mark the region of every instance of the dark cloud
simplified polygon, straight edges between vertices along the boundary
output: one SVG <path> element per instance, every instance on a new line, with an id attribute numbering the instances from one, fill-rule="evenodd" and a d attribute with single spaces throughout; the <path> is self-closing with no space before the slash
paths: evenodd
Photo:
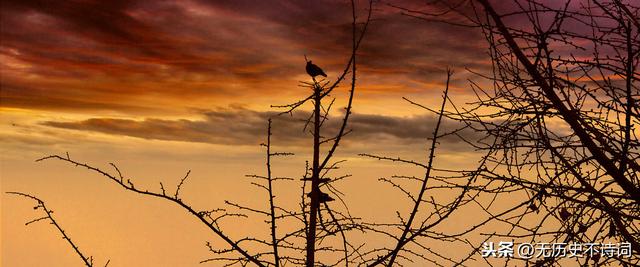
<path id="1" fill-rule="evenodd" d="M 179 102 L 189 101 L 193 98 L 213 97 L 217 99 L 234 94 L 248 97 L 281 91 L 283 86 L 295 86 L 299 75 L 303 75 L 303 54 L 307 55 L 322 66 L 331 76 L 342 69 L 350 46 L 350 5 L 348 1 L 197 1 L 81 1 L 9 0 L 3 2 L 0 19 L 0 53 L 3 72 L 2 87 L 23 88 L 3 92 L 5 100 L 0 105 L 48 109 L 52 107 L 93 109 L 108 106 L 117 107 L 138 103 L 135 98 L 151 95 L 175 99 Z M 360 71 L 365 80 L 363 92 L 370 86 L 384 86 L 390 90 L 409 91 L 426 90 L 424 83 L 441 82 L 444 67 L 482 67 L 483 50 L 478 32 L 439 23 L 429 23 L 401 15 L 399 10 L 380 4 L 375 11 L 374 18 L 361 50 Z M 358 1 L 359 17 L 364 18 L 366 1 Z M 75 96 L 80 91 L 83 97 L 101 104 L 85 103 Z M 43 90 L 51 97 L 33 100 Z"/>
<path id="2" fill-rule="evenodd" d="M 88 68 L 88 70 L 123 74 L 117 70 L 126 70 L 125 65 L 133 63 L 131 67 L 140 67 L 139 62 L 125 62 L 132 59 L 153 59 L 168 62 L 179 59 L 186 60 L 194 60 L 194 55 L 185 54 L 173 38 L 162 31 L 137 19 L 128 12 L 135 7 L 133 2 L 125 1 L 3 1 L 2 26 L 3 48 L 16 50 L 15 57 L 28 62 L 39 63 L 41 68 L 52 67 L 68 67 L 74 69 Z"/>
<path id="3" fill-rule="evenodd" d="M 273 118 L 273 132 L 274 142 L 283 146 L 298 146 L 307 144 L 310 140 L 303 131 L 306 119 L 310 114 L 306 112 L 296 112 L 294 116 L 284 115 L 277 116 L 276 112 L 262 112 L 241 108 L 230 108 L 206 111 L 202 111 L 202 120 L 191 120 L 183 119 L 175 120 L 157 119 L 151 118 L 140 120 L 105 118 L 95 118 L 73 122 L 66 122 L 46 121 L 41 124 L 58 128 L 97 132 L 115 135 L 129 136 L 148 139 L 234 145 L 254 145 L 262 142 L 265 138 L 267 118 Z M 431 115 L 426 115 L 403 117 L 353 113 L 348 126 L 353 131 L 346 140 L 352 144 L 377 144 L 383 143 L 396 144 L 422 144 L 433 134 L 436 118 Z M 331 117 L 325 124 L 325 136 L 330 137 L 336 133 L 342 118 Z M 461 125 L 444 119 L 441 133 L 455 129 Z M 449 144 L 459 142 L 456 137 L 450 136 L 440 140 Z M 462 134 L 468 137 L 476 138 L 471 132 L 463 130 Z"/>

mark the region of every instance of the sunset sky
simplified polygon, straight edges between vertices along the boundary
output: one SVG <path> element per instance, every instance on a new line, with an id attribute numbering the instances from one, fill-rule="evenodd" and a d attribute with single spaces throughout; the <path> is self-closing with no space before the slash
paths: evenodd
<path id="1" fill-rule="evenodd" d="M 157 191 L 159 181 L 175 185 L 188 169 L 193 174 L 183 193 L 187 201 L 203 207 L 219 207 L 225 198 L 257 204 L 264 200 L 259 190 L 252 189 L 244 174 L 263 173 L 263 151 L 259 144 L 265 139 L 266 119 L 280 111 L 270 105 L 286 104 L 307 96 L 309 90 L 299 86 L 300 81 L 310 81 L 304 70 L 305 55 L 325 70 L 331 81 L 343 70 L 349 56 L 351 8 L 347 1 L 37 1 L 2 1 L 0 12 L 0 88 L 1 191 L 22 191 L 43 198 L 78 245 L 99 264 L 111 259 L 110 266 L 199 266 L 197 262 L 208 257 L 205 242 L 216 238 L 173 205 L 127 193 L 104 178 L 60 162 L 33 162 L 42 156 L 69 153 L 72 158 L 104 168 L 112 161 L 141 186 Z M 358 157 L 358 153 L 375 153 L 425 160 L 427 139 L 433 132 L 434 115 L 403 100 L 403 96 L 433 108 L 439 105 L 448 66 L 454 70 L 450 96 L 461 103 L 473 99 L 467 79 L 474 77 L 466 68 L 483 73 L 490 67 L 483 38 L 478 30 L 416 19 L 402 15 L 400 10 L 379 2 L 358 56 L 358 79 L 350 134 L 338 156 L 349 160 L 344 167 L 353 177 L 343 185 L 351 194 L 355 208 L 367 216 L 378 210 L 362 194 L 363 183 L 369 192 L 382 192 L 390 188 L 375 184 L 378 177 L 403 172 L 420 175 L 421 171 Z M 25 226 L 25 222 L 40 216 L 28 200 L 2 194 L 2 266 L 78 266 L 82 263 L 51 225 L 44 223 Z M 274 145 L 278 150 L 297 152 L 291 161 L 275 161 L 275 172 L 299 178 L 309 157 L 310 139 L 302 133 L 303 123 L 298 120 L 309 115 L 307 107 L 291 116 L 280 116 L 274 123 Z M 436 163 L 439 167 L 472 165 L 476 160 L 462 142 L 452 139 L 441 140 L 442 153 Z M 348 83 L 338 89 L 335 116 L 341 115 Z M 421 1 L 398 3 L 404 7 L 422 9 Z M 366 2 L 358 2 L 360 20 L 364 19 Z M 335 117 L 329 124 L 340 123 Z"/>

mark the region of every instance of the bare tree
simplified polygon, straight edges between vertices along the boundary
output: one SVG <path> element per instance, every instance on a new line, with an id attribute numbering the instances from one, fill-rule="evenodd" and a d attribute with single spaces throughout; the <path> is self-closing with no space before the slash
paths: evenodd
<path id="1" fill-rule="evenodd" d="M 390 178 L 380 178 L 380 180 L 389 184 L 403 193 L 409 199 L 412 206 L 409 213 L 404 216 L 397 212 L 399 223 L 370 223 L 375 232 L 381 233 L 393 239 L 395 244 L 391 249 L 383 248 L 375 249 L 369 253 L 378 255 L 365 265 L 369 266 L 383 265 L 387 266 L 402 265 L 399 261 L 413 262 L 414 257 L 440 266 L 440 262 L 446 262 L 453 265 L 462 264 L 470 258 L 456 259 L 451 255 L 444 255 L 433 250 L 433 242 L 465 242 L 459 239 L 442 237 L 435 229 L 442 224 L 446 223 L 449 216 L 461 207 L 472 203 L 477 196 L 467 195 L 469 185 L 477 178 L 478 171 L 460 173 L 454 179 L 463 181 L 464 187 L 445 182 L 433 173 L 440 172 L 450 176 L 453 171 L 434 168 L 434 162 L 438 140 L 455 132 L 441 132 L 440 128 L 445 112 L 445 107 L 448 100 L 449 84 L 453 71 L 447 69 L 447 78 L 442 103 L 439 110 L 432 110 L 420 104 L 405 98 L 408 102 L 418 107 L 432 111 L 438 116 L 431 142 L 426 164 L 398 157 L 396 158 L 367 154 L 360 154 L 363 156 L 381 160 L 396 162 L 413 165 L 423 168 L 425 172 L 424 177 L 420 178 L 411 176 L 394 176 Z M 449 201 L 435 201 L 434 196 L 444 192 L 450 195 L 451 191 L 457 191 Z M 412 183 L 418 183 L 418 192 L 411 192 L 411 186 L 400 183 L 396 180 L 403 180 Z"/>
<path id="2" fill-rule="evenodd" d="M 474 103 L 458 104 L 449 97 L 449 81 L 454 72 L 448 71 L 441 107 L 434 109 L 407 99 L 410 104 L 436 114 L 437 120 L 425 162 L 381 155 L 360 154 L 364 157 L 416 166 L 425 170 L 422 177 L 396 175 L 379 179 L 406 195 L 409 205 L 408 213 L 397 212 L 397 222 L 366 221 L 352 215 L 341 195 L 338 183 L 350 176 L 335 174 L 343 161 L 334 158 L 343 138 L 351 132 L 349 125 L 357 78 L 357 53 L 371 19 L 374 1 L 369 1 L 366 19 L 358 22 L 356 4 L 352 1 L 352 33 L 351 53 L 344 69 L 334 80 L 312 78 L 311 82 L 301 82 L 310 94 L 295 103 L 272 106 L 281 111 L 280 116 L 296 113 L 310 103 L 312 107 L 303 129 L 310 137 L 312 159 L 307 162 L 302 180 L 274 175 L 271 168 L 275 158 L 288 156 L 292 153 L 273 151 L 271 136 L 275 121 L 268 119 L 265 146 L 266 174 L 247 176 L 266 193 L 265 207 L 253 207 L 228 200 L 226 209 L 203 210 L 191 206 L 180 199 L 180 189 L 189 177 L 189 171 L 179 182 L 171 194 L 162 182 L 159 191 L 138 188 L 112 163 L 113 172 L 108 172 L 66 156 L 54 155 L 38 160 L 57 159 L 98 173 L 129 191 L 166 200 L 179 206 L 199 220 L 228 246 L 222 250 L 206 243 L 214 256 L 201 262 L 219 262 L 227 265 L 282 266 L 286 265 L 325 266 L 371 265 L 400 266 L 418 261 L 432 265 L 465 265 L 471 261 L 492 263 L 478 254 L 482 242 L 497 237 L 519 242 L 602 243 L 615 241 L 630 243 L 635 255 L 602 257 L 603 253 L 592 254 L 585 258 L 562 259 L 558 257 L 542 257 L 535 265 L 562 265 L 570 260 L 586 266 L 589 262 L 630 266 L 640 264 L 640 164 L 640 144 L 636 126 L 640 121 L 638 75 L 640 23 L 638 19 L 640 7 L 620 0 L 588 0 L 575 5 L 530 0 L 514 1 L 512 6 L 499 6 L 486 0 L 430 1 L 426 12 L 392 5 L 407 15 L 426 20 L 476 28 L 484 34 L 492 64 L 489 73 L 475 72 L 480 79 L 469 81 L 477 99 Z M 440 138 L 458 136 L 481 155 L 477 167 L 461 170 L 436 168 L 436 149 Z M 250 216 L 264 218 L 270 235 L 264 239 L 251 235 L 236 240 L 226 234 L 219 224 L 224 220 Z M 276 199 L 274 189 L 281 183 L 301 184 L 299 206 L 293 210 L 283 207 Z M 340 84 L 350 83 L 346 107 L 337 130 L 327 127 L 335 100 L 333 94 Z M 480 219 L 459 232 L 444 232 L 438 228 L 449 221 L 454 213 L 463 209 L 474 209 Z M 368 247 L 349 238 L 352 233 L 384 236 L 389 243 Z M 469 247 L 469 253 L 443 254 L 434 247 L 449 242 Z M 88 266 L 92 265 L 45 209 L 47 216 Z M 443 130 L 440 126 L 444 120 L 459 122 L 459 128 Z M 482 139 L 469 139 L 463 131 L 482 133 Z M 34 199 L 44 208 L 44 202 L 30 195 L 15 193 Z M 522 260 L 529 264 L 530 259 L 510 258 L 507 262 Z M 292 230 L 282 230 L 281 225 L 297 226 Z M 456 14 L 455 21 L 443 14 Z"/>
<path id="3" fill-rule="evenodd" d="M 159 191 L 140 188 L 131 180 L 125 177 L 115 164 L 109 163 L 114 170 L 110 172 L 71 158 L 68 154 L 47 156 L 37 161 L 43 161 L 51 159 L 60 160 L 97 173 L 116 183 L 124 189 L 139 194 L 159 198 L 174 203 L 202 222 L 216 236 L 225 242 L 228 247 L 220 249 L 207 242 L 207 246 L 214 255 L 200 263 L 218 262 L 227 266 L 252 264 L 258 266 L 283 266 L 287 264 L 313 266 L 348 266 L 352 264 L 372 266 L 381 265 L 391 266 L 400 261 L 409 260 L 414 256 L 434 262 L 415 248 L 407 248 L 412 244 L 422 244 L 424 238 L 429 236 L 431 230 L 443 222 L 460 206 L 471 201 L 464 199 L 467 190 L 463 190 L 449 203 L 441 204 L 427 198 L 429 192 L 439 189 L 426 186 L 432 175 L 437 140 L 442 137 L 439 132 L 448 92 L 448 86 L 452 71 L 448 72 L 441 109 L 437 111 L 438 121 L 432 137 L 430 154 L 425 164 L 398 159 L 394 161 L 407 162 L 425 168 L 425 177 L 410 179 L 420 185 L 417 193 L 409 193 L 409 189 L 400 188 L 411 200 L 412 209 L 406 221 L 401 217 L 399 223 L 367 222 L 351 215 L 347 204 L 342 198 L 338 183 L 351 175 L 334 175 L 344 161 L 334 159 L 341 142 L 351 131 L 348 126 L 356 89 L 357 73 L 357 53 L 370 21 L 373 10 L 373 1 L 368 2 L 366 19 L 358 23 L 356 5 L 352 0 L 352 33 L 351 53 L 342 73 L 332 81 L 324 79 L 317 80 L 314 75 L 311 82 L 302 82 L 302 86 L 309 89 L 309 95 L 294 103 L 272 106 L 281 110 L 278 116 L 292 114 L 308 103 L 312 103 L 312 110 L 305 122 L 303 130 L 309 133 L 312 140 L 312 155 L 311 164 L 307 163 L 302 181 L 299 206 L 297 210 L 288 209 L 277 203 L 274 188 L 280 183 L 298 183 L 295 178 L 274 176 L 271 169 L 273 158 L 293 155 L 287 152 L 273 152 L 271 141 L 273 122 L 270 118 L 267 125 L 266 142 L 261 145 L 265 148 L 266 171 L 264 175 L 246 175 L 253 180 L 252 184 L 266 191 L 266 207 L 254 207 L 229 200 L 225 201 L 227 208 L 203 210 L 190 205 L 181 199 L 180 190 L 189 177 L 190 171 L 179 181 L 172 193 L 163 183 L 159 183 Z M 225 233 L 221 226 L 223 220 L 249 216 L 265 218 L 269 231 L 269 238 L 261 239 L 249 232 L 247 237 L 235 239 Z M 336 119 L 330 115 L 335 99 L 332 94 L 341 84 L 350 82 L 347 101 L 339 126 L 332 130 L 325 123 L 330 119 Z M 395 245 L 391 248 L 378 247 L 373 249 L 365 248 L 365 244 L 357 244 L 351 241 L 348 236 L 351 231 L 367 234 L 380 234 L 393 238 Z M 433 205 L 430 215 L 423 218 L 419 215 L 426 203 Z M 77 248 L 70 239 L 66 238 L 87 265 L 88 260 Z M 285 231 L 279 230 L 279 225 L 300 226 L 296 229 Z M 452 258 L 431 252 L 440 258 L 455 263 Z M 364 154 L 363 156 L 386 160 L 390 158 Z M 465 176 L 469 184 L 475 175 Z M 383 180 L 395 186 L 393 180 Z M 320 253 L 328 256 L 320 258 Z"/>
<path id="4" fill-rule="evenodd" d="M 179 181 L 174 192 L 170 193 L 165 185 L 160 183 L 159 191 L 143 189 L 136 186 L 132 180 L 125 178 L 118 167 L 112 163 L 113 173 L 73 159 L 68 155 L 52 155 L 37 160 L 42 161 L 51 159 L 60 160 L 95 172 L 109 179 L 129 191 L 166 200 L 179 206 L 202 222 L 216 236 L 224 241 L 229 247 L 224 249 L 216 249 L 209 242 L 207 245 L 214 256 L 201 262 L 222 262 L 226 265 L 246 265 L 250 263 L 259 266 L 279 266 L 287 264 L 314 266 L 319 264 L 316 254 L 320 252 L 341 253 L 339 260 L 329 265 L 350 264 L 356 248 L 350 246 L 345 234 L 349 230 L 361 228 L 347 210 L 341 211 L 331 206 L 329 202 L 335 200 L 329 193 L 339 192 L 333 184 L 349 176 L 329 177 L 329 171 L 337 169 L 341 161 L 332 160 L 343 137 L 349 133 L 347 126 L 349 120 L 356 87 L 356 66 L 357 51 L 365 35 L 373 9 L 373 1 L 368 1 L 367 15 L 363 22 L 358 22 L 356 4 L 351 0 L 352 14 L 352 34 L 351 53 L 343 71 L 333 82 L 313 78 L 312 82 L 303 82 L 304 86 L 311 89 L 311 94 L 299 101 L 287 105 L 273 106 L 284 110 L 281 114 L 291 114 L 309 102 L 313 103 L 313 111 L 305 126 L 305 131 L 310 124 L 313 141 L 312 154 L 312 165 L 307 167 L 302 180 L 302 197 L 299 211 L 287 210 L 276 203 L 273 188 L 277 182 L 294 180 L 290 178 L 273 176 L 271 170 L 271 160 L 275 157 L 292 155 L 289 152 L 272 152 L 271 139 L 272 122 L 270 118 L 267 129 L 267 140 L 263 145 L 266 149 L 266 175 L 247 175 L 257 181 L 252 183 L 268 193 L 267 209 L 251 207 L 226 200 L 229 209 L 217 209 L 201 210 L 183 201 L 180 195 L 180 190 L 188 178 L 190 171 Z M 228 218 L 246 217 L 250 214 L 266 216 L 270 231 L 270 239 L 263 240 L 251 235 L 236 240 L 225 233 L 219 223 Z M 325 138 L 321 132 L 335 99 L 323 103 L 341 83 L 347 83 L 350 75 L 350 87 L 347 104 L 341 126 L 331 138 Z M 302 221 L 302 228 L 282 234 L 277 231 L 279 223 L 294 223 Z M 342 248 L 336 248 L 332 245 L 318 246 L 319 242 L 337 235 L 341 237 Z M 87 259 L 68 238 L 67 239 L 86 263 Z M 322 145 L 329 145 L 328 151 L 321 156 Z M 258 252 L 251 252 L 248 248 L 266 248 Z M 240 212 L 231 212 L 231 208 Z M 303 258 L 300 252 L 306 252 Z"/>
<path id="5" fill-rule="evenodd" d="M 485 133 L 486 137 L 480 140 L 464 140 L 483 153 L 486 167 L 470 191 L 495 195 L 488 201 L 477 205 L 486 212 L 488 219 L 480 224 L 492 221 L 508 226 L 484 235 L 532 242 L 589 243 L 629 242 L 635 255 L 626 258 L 618 255 L 604 257 L 602 250 L 586 258 L 570 259 L 585 266 L 590 260 L 596 264 L 635 265 L 639 264 L 640 240 L 640 148 L 637 126 L 640 122 L 638 100 L 640 96 L 637 67 L 640 60 L 639 21 L 640 8 L 634 1 L 609 1 L 593 0 L 558 3 L 530 0 L 496 3 L 485 0 L 469 1 L 433 1 L 425 11 L 396 7 L 406 14 L 421 19 L 481 29 L 486 38 L 492 63 L 491 74 L 477 73 L 481 81 L 470 81 L 478 100 L 446 114 L 447 118 L 458 121 L 475 131 Z M 559 257 L 546 257 L 537 263 L 562 265 Z M 501 208 L 497 200 L 511 199 L 507 208 Z M 449 236 L 460 236 L 478 228 L 478 224 L 461 233 L 454 233 Z M 443 20 L 441 14 L 456 14 Z M 516 195 L 522 200 L 513 202 Z"/>

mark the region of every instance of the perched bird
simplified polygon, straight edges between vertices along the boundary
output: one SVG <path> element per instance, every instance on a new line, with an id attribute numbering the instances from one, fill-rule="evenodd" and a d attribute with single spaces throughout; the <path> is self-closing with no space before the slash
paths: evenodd
<path id="1" fill-rule="evenodd" d="M 327 77 L 327 76 L 321 68 L 316 65 L 311 62 L 313 61 L 307 61 L 306 68 L 306 72 L 313 78 L 314 78 L 319 75 L 324 76 L 322 77 Z"/>
<path id="2" fill-rule="evenodd" d="M 326 193 L 322 192 L 319 193 L 321 193 L 320 198 L 320 203 L 328 202 L 336 200 L 330 196 Z"/>
<path id="3" fill-rule="evenodd" d="M 319 199 L 318 199 L 320 203 L 328 202 L 336 200 L 333 198 L 328 194 L 324 192 L 320 191 L 319 192 Z M 311 198 L 312 197 L 312 193 L 310 192 L 306 194 L 308 195 L 307 196 Z"/>

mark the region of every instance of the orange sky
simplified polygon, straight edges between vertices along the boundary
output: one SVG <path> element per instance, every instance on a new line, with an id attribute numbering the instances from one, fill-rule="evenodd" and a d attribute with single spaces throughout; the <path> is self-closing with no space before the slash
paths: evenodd
<path id="1" fill-rule="evenodd" d="M 195 266 L 208 255 L 204 242 L 216 239 L 173 205 L 127 193 L 97 175 L 57 162 L 34 163 L 35 159 L 49 154 L 69 152 L 73 158 L 106 168 L 109 162 L 117 162 L 125 173 L 143 185 L 155 190 L 160 180 L 172 185 L 191 168 L 193 178 L 182 193 L 195 205 L 217 207 L 226 199 L 258 204 L 263 200 L 242 175 L 263 172 L 261 143 L 265 136 L 266 118 L 278 111 L 269 105 L 289 103 L 308 94 L 298 83 L 309 79 L 304 70 L 304 54 L 325 69 L 331 80 L 343 69 L 350 52 L 350 7 L 343 1 L 95 1 L 6 1 L 0 10 L 0 89 L 1 191 L 29 192 L 45 200 L 62 224 L 87 255 L 95 255 L 97 264 L 111 259 L 110 266 Z M 420 176 L 421 171 L 364 159 L 358 153 L 376 153 L 424 160 L 427 137 L 431 135 L 434 119 L 432 115 L 407 103 L 402 96 L 433 107 L 440 103 L 447 66 L 455 69 L 450 96 L 462 102 L 471 98 L 467 80 L 472 76 L 465 68 L 486 72 L 488 64 L 484 42 L 479 32 L 471 29 L 426 22 L 400 15 L 398 10 L 380 4 L 359 54 L 358 85 L 352 122 L 353 138 L 347 139 L 338 156 L 349 161 L 345 167 L 355 177 L 343 186 L 353 197 L 354 209 L 367 216 L 393 219 L 398 196 L 375 182 L 378 177 L 403 172 Z M 49 224 L 27 225 L 23 223 L 38 216 L 29 201 L 2 194 L 2 266 L 82 266 L 80 261 Z M 302 111 L 274 122 L 275 148 L 298 153 L 292 160 L 276 162 L 275 170 L 283 175 L 300 176 L 309 152 L 299 119 L 308 114 Z M 461 142 L 444 138 L 438 167 L 471 166 L 477 160 Z M 363 196 L 362 188 L 385 196 L 373 201 Z M 338 107 L 344 106 L 344 91 L 336 93 Z M 229 232 L 243 232 L 232 224 Z M 445 122 L 444 128 L 453 129 L 454 124 Z M 339 120 L 333 119 L 328 126 L 335 127 Z M 297 196 L 283 190 L 283 196 Z M 406 1 L 405 6 L 419 6 Z"/>
<path id="2" fill-rule="evenodd" d="M 265 111 L 270 103 L 300 98 L 297 82 L 306 78 L 303 68 L 305 54 L 333 76 L 342 69 L 349 49 L 349 6 L 341 1 L 306 3 L 234 1 L 210 3 L 194 1 L 161 1 L 152 3 L 124 1 L 65 3 L 50 5 L 27 1 L 17 1 L 4 3 L 2 13 L 2 106 L 43 110 L 71 111 L 85 113 L 110 112 L 147 115 L 193 113 L 193 109 L 207 109 L 235 104 L 245 105 Z M 426 95 L 444 80 L 444 68 L 482 67 L 485 51 L 478 33 L 462 28 L 426 23 L 399 15 L 383 8 L 377 14 L 361 53 L 360 65 L 362 83 L 360 101 L 417 94 Z M 464 85 L 465 74 L 454 77 Z"/>

